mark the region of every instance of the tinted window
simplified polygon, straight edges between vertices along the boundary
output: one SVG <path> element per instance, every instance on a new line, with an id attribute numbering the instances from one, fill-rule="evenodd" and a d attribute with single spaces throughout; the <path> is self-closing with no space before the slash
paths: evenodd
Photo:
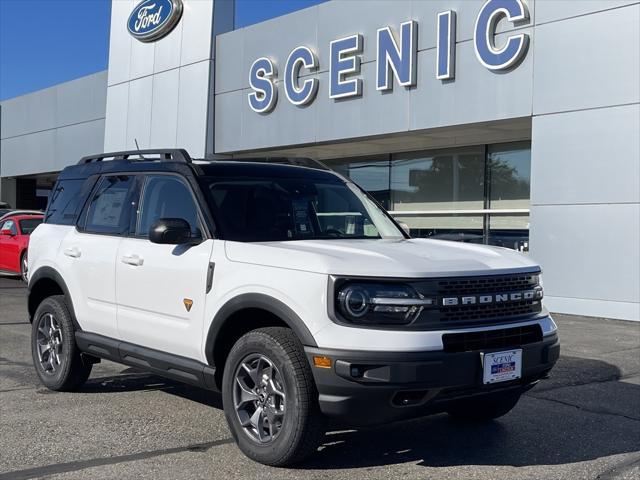
<path id="1" fill-rule="evenodd" d="M 65 225 L 72 225 L 76 223 L 76 219 L 83 197 L 79 194 L 85 179 L 79 179 L 75 180 L 66 180 L 58 181 L 51 193 L 47 210 L 45 214 L 45 223 Z"/>
<path id="2" fill-rule="evenodd" d="M 22 235 L 30 235 L 34 231 L 37 226 L 41 224 L 43 220 L 40 218 L 36 218 L 34 219 L 24 219 L 19 221 L 20 228 Z"/>
<path id="3" fill-rule="evenodd" d="M 351 184 L 333 183 L 302 179 L 211 179 L 209 186 L 216 216 L 226 240 L 241 241 L 275 241 L 313 239 L 402 238 L 402 234 L 377 205 Z"/>
<path id="4" fill-rule="evenodd" d="M 191 227 L 192 235 L 197 237 L 202 235 L 199 226 L 197 211 L 197 207 L 189 186 L 177 177 L 168 175 L 148 176 L 144 187 L 138 226 L 135 234 L 142 236 L 148 236 L 149 231 L 154 222 L 162 218 L 178 218 L 186 220 Z"/>
<path id="5" fill-rule="evenodd" d="M 87 213 L 85 228 L 87 232 L 121 235 L 128 232 L 131 211 L 133 188 L 135 184 L 135 177 L 118 175 L 105 177 L 100 182 L 99 186 L 90 203 Z"/>
<path id="6" fill-rule="evenodd" d="M 13 235 L 17 235 L 17 229 L 14 220 L 8 220 L 4 222 L 0 228 L 0 230 L 10 230 Z"/>

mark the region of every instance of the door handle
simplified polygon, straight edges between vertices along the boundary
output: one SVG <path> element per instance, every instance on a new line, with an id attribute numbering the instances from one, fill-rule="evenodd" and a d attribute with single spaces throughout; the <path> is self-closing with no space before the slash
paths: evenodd
<path id="1" fill-rule="evenodd" d="M 134 266 L 142 266 L 144 261 L 143 258 L 138 255 L 124 255 L 121 260 L 123 263 Z"/>
<path id="2" fill-rule="evenodd" d="M 81 255 L 81 251 L 76 247 L 72 247 L 64 249 L 64 254 L 67 256 L 74 258 L 79 258 Z"/>

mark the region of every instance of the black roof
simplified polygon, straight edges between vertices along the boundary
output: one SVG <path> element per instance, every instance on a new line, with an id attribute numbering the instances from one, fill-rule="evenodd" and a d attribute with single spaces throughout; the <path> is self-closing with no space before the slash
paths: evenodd
<path id="1" fill-rule="evenodd" d="M 303 178 L 328 181 L 341 181 L 340 177 L 330 170 L 323 170 L 301 166 L 276 163 L 268 163 L 253 161 L 214 161 L 204 164 L 198 164 L 193 166 L 199 169 L 201 175 L 214 177 L 218 176 L 223 177 L 241 177 L 266 178 L 270 177 L 287 178 Z"/>
<path id="2" fill-rule="evenodd" d="M 265 178 L 271 177 L 286 178 L 305 178 L 333 182 L 342 182 L 341 177 L 330 170 L 300 166 L 301 159 L 267 158 L 259 158 L 247 160 L 223 160 L 197 161 L 193 162 L 186 152 L 179 150 L 157 150 L 160 154 L 158 158 L 150 158 L 154 151 L 147 150 L 140 152 L 118 152 L 111 154 L 102 154 L 83 158 L 78 164 L 67 167 L 60 173 L 59 179 L 83 179 L 92 175 L 108 173 L 159 172 L 173 172 L 188 175 L 215 177 L 242 177 Z M 179 154 L 170 159 L 171 151 Z M 307 160 L 308 164 L 315 165 L 312 160 Z M 140 158 L 139 153 L 143 153 L 145 158 Z M 139 158 L 129 158 L 130 154 Z M 106 157 L 114 159 L 105 161 Z"/>

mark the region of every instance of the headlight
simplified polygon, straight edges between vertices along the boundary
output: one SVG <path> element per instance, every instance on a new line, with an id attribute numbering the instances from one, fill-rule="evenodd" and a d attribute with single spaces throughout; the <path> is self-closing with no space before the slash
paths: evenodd
<path id="1" fill-rule="evenodd" d="M 435 305 L 435 300 L 431 298 L 425 298 L 408 285 L 396 284 L 356 283 L 349 283 L 338 289 L 336 300 L 337 310 L 345 320 L 357 324 L 395 325 L 411 323 L 418 317 L 424 308 Z"/>

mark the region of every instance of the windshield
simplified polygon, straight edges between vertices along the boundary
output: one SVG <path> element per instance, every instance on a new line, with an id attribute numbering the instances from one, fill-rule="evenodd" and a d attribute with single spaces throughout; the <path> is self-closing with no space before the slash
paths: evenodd
<path id="1" fill-rule="evenodd" d="M 216 219 L 225 239 L 236 241 L 274 241 L 324 239 L 357 239 L 404 238 L 402 233 L 384 211 L 353 184 L 341 182 L 326 182 L 301 178 L 235 179 L 206 178 Z"/>

